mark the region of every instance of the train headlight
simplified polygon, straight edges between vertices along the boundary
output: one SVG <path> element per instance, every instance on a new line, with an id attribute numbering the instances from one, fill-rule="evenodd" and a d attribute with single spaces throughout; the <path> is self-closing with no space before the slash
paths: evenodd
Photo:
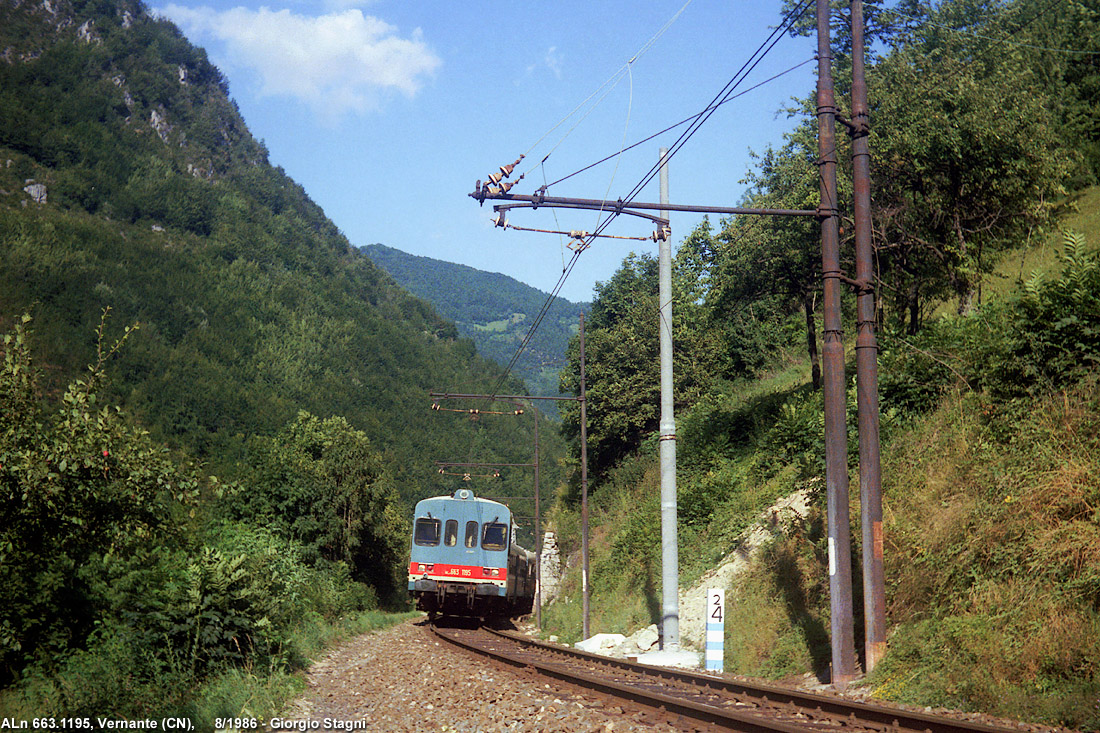
<path id="1" fill-rule="evenodd" d="M 434 564 L 430 564 L 418 563 L 418 572 L 422 573 L 426 573 L 434 571 Z"/>
<path id="2" fill-rule="evenodd" d="M 500 568 L 483 568 L 483 573 L 485 577 L 500 577 Z"/>

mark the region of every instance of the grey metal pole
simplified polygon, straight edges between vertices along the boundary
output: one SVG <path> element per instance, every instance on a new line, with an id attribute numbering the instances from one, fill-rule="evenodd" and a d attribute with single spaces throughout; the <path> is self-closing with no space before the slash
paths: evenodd
<path id="1" fill-rule="evenodd" d="M 584 639 L 590 638 L 589 562 L 588 529 L 588 487 L 587 464 L 587 425 L 585 363 L 585 338 L 584 313 L 580 317 L 579 343 L 580 353 L 580 413 L 582 501 L 581 507 L 582 557 L 582 632 Z"/>
<path id="2" fill-rule="evenodd" d="M 662 648 L 667 651 L 678 651 L 680 645 L 678 591 L 678 541 L 677 530 L 676 437 L 674 414 L 673 383 L 671 250 L 670 230 L 666 227 L 659 241 L 659 321 L 660 367 L 660 397 L 661 401 L 659 449 L 662 551 Z M 660 200 L 663 205 L 669 203 L 668 148 L 660 148 Z M 661 217 L 668 220 L 668 211 L 661 211 Z"/>
<path id="3" fill-rule="evenodd" d="M 857 292 L 857 390 L 865 633 L 866 672 L 870 674 L 886 651 L 886 632 L 882 516 L 882 499 L 879 422 L 875 293 L 871 284 L 874 277 L 870 199 L 869 117 L 864 52 L 863 6 L 861 0 L 851 0 L 852 41 L 852 150 L 854 197 L 853 201 Z"/>
<path id="4" fill-rule="evenodd" d="M 534 452 L 534 476 L 536 563 L 535 573 L 536 587 L 535 607 L 536 611 L 536 624 L 538 629 L 542 631 L 541 596 L 541 571 L 542 549 L 543 540 L 541 531 L 540 508 L 540 491 L 539 468 L 540 464 L 539 451 L 539 412 L 536 405 L 532 404 L 535 420 L 534 439 L 535 443 Z"/>
<path id="5" fill-rule="evenodd" d="M 828 556 L 830 589 L 832 672 L 831 683 L 836 689 L 845 689 L 855 676 L 854 632 L 853 627 L 847 459 L 846 405 L 843 338 L 841 316 L 841 272 L 839 252 L 839 214 L 837 200 L 835 133 L 836 110 L 831 65 L 831 52 L 829 32 L 829 0 L 817 0 L 818 65 L 817 108 L 819 137 L 820 205 L 824 300 L 823 389 L 824 401 L 828 540 Z"/>

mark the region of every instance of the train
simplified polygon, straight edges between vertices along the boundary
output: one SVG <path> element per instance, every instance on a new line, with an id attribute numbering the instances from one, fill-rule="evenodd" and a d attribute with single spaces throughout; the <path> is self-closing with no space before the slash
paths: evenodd
<path id="1" fill-rule="evenodd" d="M 422 500 L 415 506 L 408 579 L 408 590 L 418 609 L 427 613 L 430 618 L 445 617 L 513 618 L 529 614 L 533 607 L 537 577 L 535 554 L 519 546 L 515 540 L 516 531 L 511 511 L 504 504 L 475 496 L 472 490 L 463 488 L 451 495 L 438 496 Z"/>

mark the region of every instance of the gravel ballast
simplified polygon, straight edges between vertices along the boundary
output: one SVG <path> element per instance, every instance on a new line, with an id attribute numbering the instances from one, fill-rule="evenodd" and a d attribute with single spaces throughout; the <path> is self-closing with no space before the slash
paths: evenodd
<path id="1" fill-rule="evenodd" d="M 670 731 L 678 729 L 649 719 L 642 713 L 605 704 L 596 699 L 514 670 L 492 666 L 472 655 L 447 646 L 431 637 L 423 622 L 413 620 L 387 630 L 357 637 L 331 651 L 308 670 L 308 693 L 290 705 L 281 718 L 269 720 L 269 729 L 283 730 L 454 731 Z"/>

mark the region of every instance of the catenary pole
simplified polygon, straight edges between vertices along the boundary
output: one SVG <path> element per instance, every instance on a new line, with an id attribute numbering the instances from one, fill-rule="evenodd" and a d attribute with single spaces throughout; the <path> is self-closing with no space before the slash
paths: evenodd
<path id="1" fill-rule="evenodd" d="M 848 495 L 846 409 L 843 336 L 841 317 L 841 272 L 839 252 L 839 216 L 837 193 L 835 118 L 836 114 L 829 29 L 829 0 L 817 0 L 818 67 L 817 108 L 819 138 L 820 206 L 824 303 L 823 385 L 825 430 L 826 475 L 832 669 L 831 682 L 836 689 L 845 689 L 855 676 L 855 668 Z"/>
<path id="2" fill-rule="evenodd" d="M 588 521 L 587 427 L 585 364 L 585 334 L 584 313 L 580 317 L 579 341 L 580 355 L 579 373 L 580 381 L 580 401 L 581 465 L 582 500 L 581 506 L 582 556 L 582 632 L 585 639 L 590 637 L 589 561 Z"/>
<path id="3" fill-rule="evenodd" d="M 674 415 L 673 384 L 672 301 L 671 266 L 671 231 L 665 226 L 659 237 L 659 335 L 660 357 L 660 401 L 659 446 L 662 555 L 662 627 L 663 649 L 667 651 L 679 651 L 678 557 L 676 467 L 676 435 Z M 668 149 L 660 148 L 660 200 L 663 205 L 669 203 Z M 667 220 L 670 214 L 662 209 L 660 216 Z"/>
<path id="4" fill-rule="evenodd" d="M 536 566 L 535 570 L 536 590 L 535 604 L 536 616 L 536 626 L 541 631 L 542 627 L 541 598 L 542 600 L 541 575 L 542 551 L 543 541 L 541 529 L 540 502 L 540 480 L 539 423 L 540 415 L 536 405 L 532 404 L 535 418 L 534 441 L 534 478 L 535 518 Z"/>
<path id="5" fill-rule="evenodd" d="M 879 423 L 875 292 L 872 283 L 874 277 L 870 199 L 869 117 L 865 64 L 863 11 L 862 0 L 852 0 L 850 4 L 852 31 L 852 121 L 851 127 L 854 195 L 853 199 L 857 293 L 857 340 L 856 344 L 857 392 L 865 633 L 865 671 L 870 674 L 886 651 L 886 631 L 882 520 L 882 498 Z"/>

